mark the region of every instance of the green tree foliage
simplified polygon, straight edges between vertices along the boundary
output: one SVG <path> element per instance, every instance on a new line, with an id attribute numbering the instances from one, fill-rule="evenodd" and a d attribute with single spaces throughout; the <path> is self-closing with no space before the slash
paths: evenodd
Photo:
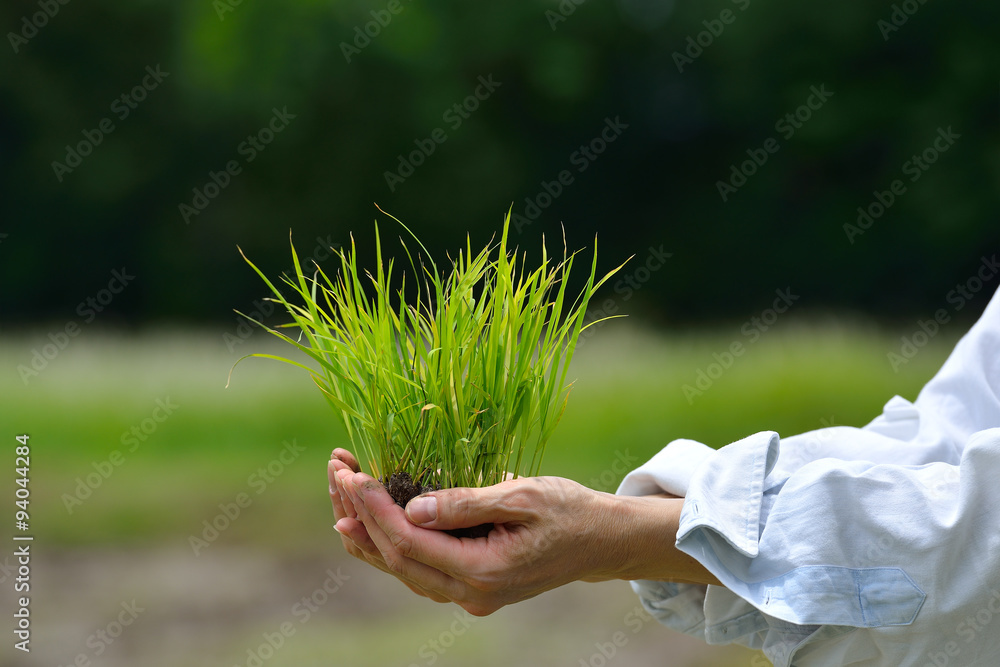
<path id="1" fill-rule="evenodd" d="M 237 242 L 271 274 L 285 269 L 288 228 L 305 254 L 317 238 L 346 245 L 349 230 L 368 233 L 378 205 L 409 222 L 430 248 L 449 248 L 471 231 L 473 244 L 484 244 L 512 202 L 519 246 L 535 249 L 543 232 L 557 239 L 564 224 L 571 249 L 583 247 L 600 231 L 605 258 L 636 256 L 635 271 L 659 248 L 671 254 L 661 270 L 633 273 L 611 296 L 678 317 L 739 316 L 791 281 L 811 305 L 855 306 L 888 316 L 940 305 L 955 276 L 972 275 L 982 256 L 997 250 L 1000 181 L 999 6 L 986 2 L 857 2 L 835 5 L 753 0 L 606 0 L 493 3 L 384 1 L 266 3 L 234 0 L 17 2 L 0 7 L 6 52 L 0 59 L 0 173 L 3 184 L 0 260 L 2 326 L 37 318 L 65 319 L 114 267 L 124 265 L 138 278 L 113 311 L 126 320 L 221 318 L 263 296 L 240 262 Z"/>

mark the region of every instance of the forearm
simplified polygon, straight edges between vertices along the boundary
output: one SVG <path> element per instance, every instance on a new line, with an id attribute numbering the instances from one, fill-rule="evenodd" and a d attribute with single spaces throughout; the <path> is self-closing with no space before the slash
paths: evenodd
<path id="1" fill-rule="evenodd" d="M 598 548 L 609 556 L 595 566 L 595 572 L 583 580 L 598 581 L 613 579 L 637 580 L 643 579 L 684 583 L 721 585 L 719 581 L 695 559 L 677 549 L 675 543 L 684 498 L 659 496 L 632 497 L 600 494 L 598 522 L 600 535 Z"/>

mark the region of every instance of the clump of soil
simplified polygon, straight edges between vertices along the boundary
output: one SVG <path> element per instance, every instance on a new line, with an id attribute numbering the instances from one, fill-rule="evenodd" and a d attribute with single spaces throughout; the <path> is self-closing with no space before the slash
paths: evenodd
<path id="1" fill-rule="evenodd" d="M 426 485 L 414 481 L 408 472 L 398 472 L 390 475 L 388 481 L 381 480 L 390 495 L 400 507 L 405 508 L 409 501 L 415 497 L 424 493 L 441 489 L 440 484 Z M 495 524 L 489 523 L 473 527 L 449 530 L 445 532 L 456 537 L 486 537 L 493 528 Z"/>
<path id="2" fill-rule="evenodd" d="M 388 482 L 381 480 L 390 495 L 400 507 L 405 508 L 411 499 L 423 493 L 441 489 L 440 484 L 426 485 L 414 481 L 408 472 L 397 472 L 390 475 Z"/>

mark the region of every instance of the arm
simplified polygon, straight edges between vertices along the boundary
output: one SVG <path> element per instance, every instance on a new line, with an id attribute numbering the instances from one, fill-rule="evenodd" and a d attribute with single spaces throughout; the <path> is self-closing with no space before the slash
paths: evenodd
<path id="1" fill-rule="evenodd" d="M 406 513 L 398 507 L 377 480 L 330 463 L 336 491 L 356 511 L 357 517 L 342 516 L 336 525 L 351 553 L 397 576 L 410 586 L 437 599 L 451 600 L 479 616 L 575 580 L 648 579 L 717 584 L 717 580 L 692 558 L 675 549 L 674 543 L 683 500 L 678 498 L 629 498 L 596 492 L 571 481 L 557 477 L 523 478 L 480 489 L 450 489 L 429 493 L 409 503 Z M 441 531 L 491 522 L 496 526 L 486 538 L 455 538 Z"/>
<path id="2" fill-rule="evenodd" d="M 776 665 L 807 664 L 922 665 L 945 649 L 952 658 L 960 653 L 973 664 L 996 664 L 1000 657 L 1000 635 L 971 627 L 980 609 L 1000 614 L 1000 553 L 995 525 L 1000 521 L 1000 491 L 995 481 L 1000 465 L 1000 427 L 976 432 L 965 445 L 960 465 L 938 463 L 916 466 L 827 459 L 813 462 L 787 476 L 774 465 L 781 444 L 775 433 L 759 433 L 720 450 L 693 476 L 680 521 L 677 547 L 699 559 L 726 587 L 710 587 L 700 600 L 701 616 L 694 632 L 712 643 L 736 642 L 762 649 Z M 672 618 L 693 617 L 689 592 L 652 582 L 641 582 L 640 597 L 657 618 L 684 631 Z"/>

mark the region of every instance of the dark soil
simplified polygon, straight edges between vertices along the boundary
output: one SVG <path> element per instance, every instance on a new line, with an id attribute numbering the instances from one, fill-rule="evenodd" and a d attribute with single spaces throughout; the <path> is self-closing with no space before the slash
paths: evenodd
<path id="1" fill-rule="evenodd" d="M 432 485 L 425 485 L 414 482 L 409 473 L 403 472 L 398 472 L 390 475 L 388 482 L 381 480 L 389 493 L 399 506 L 405 508 L 411 499 L 421 494 L 440 489 L 440 485 L 436 484 Z"/>
<path id="2" fill-rule="evenodd" d="M 414 482 L 409 473 L 403 472 L 390 474 L 388 482 L 381 480 L 390 495 L 400 507 L 405 508 L 409 501 L 413 498 L 424 493 L 441 489 L 439 484 L 425 485 Z M 493 528 L 494 524 L 490 523 L 467 528 L 456 529 L 445 531 L 451 535 L 457 537 L 486 537 Z"/>

